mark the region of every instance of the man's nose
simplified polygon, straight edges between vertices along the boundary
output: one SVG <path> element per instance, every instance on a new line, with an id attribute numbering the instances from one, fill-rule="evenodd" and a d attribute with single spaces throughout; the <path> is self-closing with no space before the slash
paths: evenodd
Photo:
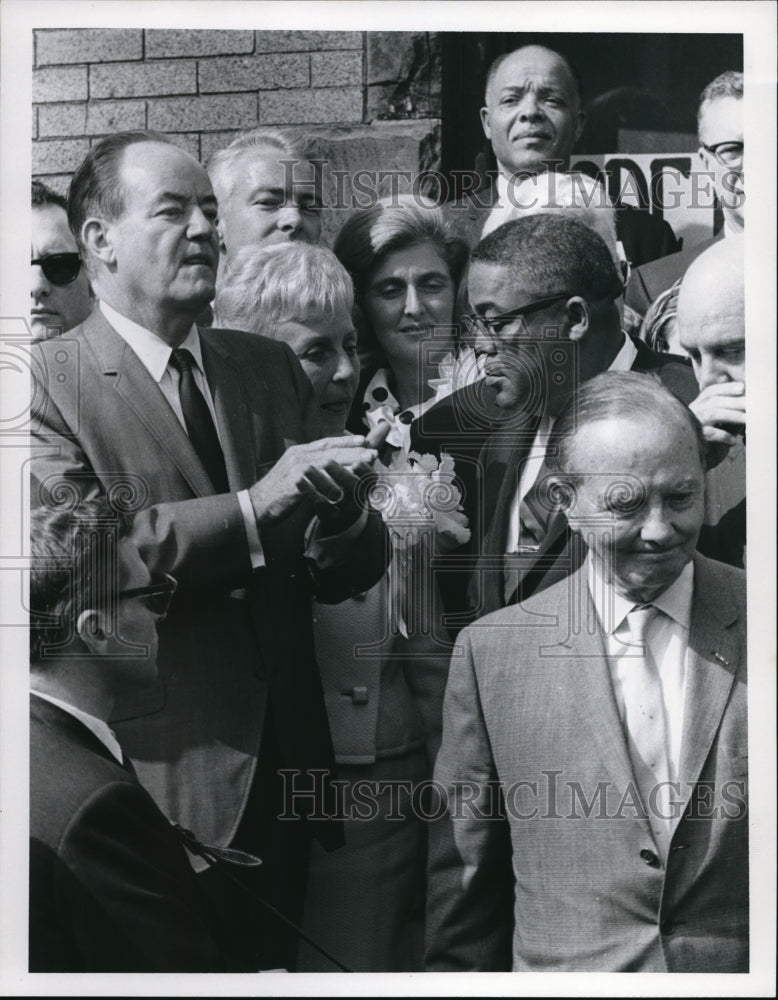
<path id="1" fill-rule="evenodd" d="M 31 298 L 38 299 L 48 296 L 51 292 L 51 286 L 46 278 L 40 265 L 36 264 L 31 266 Z"/>
<path id="2" fill-rule="evenodd" d="M 187 235 L 192 239 L 201 238 L 209 238 L 215 233 L 215 220 L 210 219 L 199 207 L 195 207 L 190 215 Z"/>
<path id="3" fill-rule="evenodd" d="M 296 232 L 300 230 L 302 226 L 302 215 L 299 206 L 293 203 L 290 203 L 283 206 L 279 211 L 277 226 L 278 229 L 284 232 Z"/>
<path id="4" fill-rule="evenodd" d="M 715 384 L 723 384 L 732 380 L 726 368 L 713 359 L 703 356 L 698 364 L 694 365 L 695 373 L 700 389 L 704 389 Z"/>
<path id="5" fill-rule="evenodd" d="M 646 509 L 641 529 L 641 536 L 644 541 L 649 541 L 658 544 L 665 544 L 671 540 L 675 532 L 667 510 L 663 504 L 655 504 Z"/>
<path id="6" fill-rule="evenodd" d="M 534 121 L 540 120 L 544 117 L 541 106 L 533 89 L 529 90 L 524 93 L 518 106 L 519 116 L 521 120 Z"/>
<path id="7" fill-rule="evenodd" d="M 491 355 L 496 353 L 495 341 L 492 334 L 485 328 L 478 326 L 475 331 L 475 336 L 473 345 L 476 355 Z"/>

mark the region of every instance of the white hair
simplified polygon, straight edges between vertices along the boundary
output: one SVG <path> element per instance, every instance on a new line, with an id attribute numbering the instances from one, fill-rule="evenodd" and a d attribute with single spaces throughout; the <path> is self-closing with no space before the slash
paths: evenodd
<path id="1" fill-rule="evenodd" d="M 219 276 L 214 305 L 215 325 L 255 332 L 273 337 L 275 325 L 280 322 L 316 318 L 333 318 L 344 313 L 350 316 L 354 306 L 353 284 L 348 273 L 332 252 L 323 247 L 302 242 L 285 242 L 277 244 L 242 247 Z"/>
<path id="2" fill-rule="evenodd" d="M 615 210 L 603 184 L 583 173 L 546 171 L 523 179 L 509 195 L 509 205 L 505 214 L 505 222 L 528 215 L 561 210 L 594 230 L 605 242 L 617 265 L 621 258 L 618 249 Z"/>
<path id="3" fill-rule="evenodd" d="M 253 150 L 259 155 L 266 153 L 277 156 L 278 160 L 303 161 L 309 160 L 317 156 L 313 138 L 300 131 L 285 127 L 281 128 L 260 127 L 240 135 L 227 146 L 212 153 L 208 160 L 206 167 L 218 201 L 231 196 L 234 182 L 240 176 L 234 168 L 237 162 L 246 153 Z"/>

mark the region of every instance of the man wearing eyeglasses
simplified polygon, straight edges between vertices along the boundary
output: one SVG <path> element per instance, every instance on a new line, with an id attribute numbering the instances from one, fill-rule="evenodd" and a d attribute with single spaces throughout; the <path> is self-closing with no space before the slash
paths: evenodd
<path id="1" fill-rule="evenodd" d="M 157 676 L 157 623 L 163 619 L 176 585 L 172 577 L 153 578 L 121 522 L 103 499 L 72 510 L 35 510 L 31 516 L 30 892 L 29 965 L 30 972 L 152 972 L 227 971 L 225 960 L 212 936 L 193 872 L 179 838 L 140 783 L 107 721 L 118 698 L 152 683 Z"/>
<path id="2" fill-rule="evenodd" d="M 88 279 L 77 246 L 68 226 L 65 199 L 41 182 L 33 180 L 31 195 L 32 210 L 31 217 L 31 303 L 30 328 L 34 340 L 47 339 L 72 329 L 86 318 L 93 305 Z"/>
<path id="3" fill-rule="evenodd" d="M 446 608 L 461 623 L 513 603 L 569 574 L 576 568 L 565 515 L 556 511 L 544 492 L 546 444 L 555 418 L 579 384 L 606 370 L 653 372 L 686 404 L 698 394 L 691 366 L 675 355 L 659 354 L 622 333 L 616 300 L 624 287 L 605 242 L 589 227 L 560 213 L 532 215 L 502 225 L 478 244 L 472 255 L 467 288 L 473 312 L 464 317 L 484 374 L 484 380 L 459 391 L 429 410 L 415 428 L 413 442 L 419 450 L 442 450 L 454 455 L 457 473 L 464 482 L 465 508 L 472 530 L 469 558 L 474 571 L 468 582 L 465 606 Z"/>
<path id="4" fill-rule="evenodd" d="M 743 97 L 743 73 L 727 70 L 714 79 L 702 92 L 698 112 L 699 157 L 709 177 L 723 216 L 723 227 L 716 236 L 657 261 L 646 264 L 634 270 L 626 289 L 625 303 L 641 315 L 645 314 L 653 301 L 680 278 L 695 259 L 716 241 L 743 232 L 745 195 L 744 189 Z"/>

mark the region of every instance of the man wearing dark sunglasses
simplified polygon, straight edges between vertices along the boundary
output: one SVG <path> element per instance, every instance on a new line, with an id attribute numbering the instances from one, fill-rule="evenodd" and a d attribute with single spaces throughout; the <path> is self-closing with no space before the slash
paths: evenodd
<path id="1" fill-rule="evenodd" d="M 87 317 L 93 305 L 88 279 L 74 239 L 68 226 L 65 199 L 41 182 L 33 180 L 31 195 L 31 303 L 30 326 L 34 340 L 47 339 L 69 330 L 81 323 Z"/>
<path id="2" fill-rule="evenodd" d="M 35 510 L 31 516 L 30 613 L 31 617 L 30 824 L 30 972 L 134 972 L 228 971 L 228 965 L 213 939 L 191 867 L 178 836 L 141 785 L 107 722 L 118 699 L 156 680 L 157 623 L 163 619 L 177 584 L 171 576 L 152 576 L 118 518 L 103 499 L 69 510 Z"/>
<path id="3" fill-rule="evenodd" d="M 723 225 L 715 236 L 689 246 L 679 252 L 644 265 L 633 272 L 626 290 L 626 304 L 643 316 L 653 301 L 685 274 L 692 262 L 716 241 L 743 232 L 745 194 L 744 190 L 743 93 L 743 73 L 727 70 L 714 79 L 702 92 L 698 112 L 699 157 L 712 189 L 707 195 L 715 193 L 723 218 Z M 706 197 L 705 208 L 710 206 Z"/>

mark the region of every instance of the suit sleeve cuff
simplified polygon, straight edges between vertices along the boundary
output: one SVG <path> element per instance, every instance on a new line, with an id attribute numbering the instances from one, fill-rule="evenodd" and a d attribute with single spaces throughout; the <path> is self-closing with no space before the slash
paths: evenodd
<path id="1" fill-rule="evenodd" d="M 247 489 L 237 492 L 237 497 L 245 527 L 252 570 L 266 566 L 264 553 L 257 526 L 252 504 Z"/>
<path id="2" fill-rule="evenodd" d="M 306 534 L 306 547 L 305 554 L 310 559 L 321 569 L 327 568 L 341 561 L 346 555 L 346 550 L 359 537 L 366 527 L 368 516 L 367 510 L 363 509 L 359 516 L 348 528 L 336 535 L 326 536 L 321 535 L 322 525 L 318 518 L 313 518 Z"/>

